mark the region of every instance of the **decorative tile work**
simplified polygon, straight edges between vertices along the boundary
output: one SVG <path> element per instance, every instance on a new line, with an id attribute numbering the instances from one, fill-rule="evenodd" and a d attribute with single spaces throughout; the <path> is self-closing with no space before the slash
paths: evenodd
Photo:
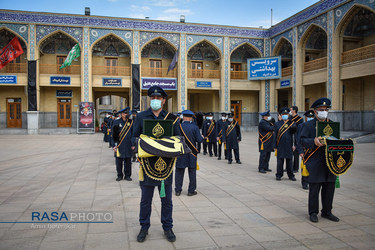
<path id="1" fill-rule="evenodd" d="M 225 111 L 228 112 L 229 112 L 230 107 L 229 102 L 230 104 L 229 95 L 229 59 L 230 61 L 229 52 L 229 39 L 228 37 L 224 37 L 224 88 L 225 106 Z"/>
<path id="2" fill-rule="evenodd" d="M 293 33 L 293 29 L 289 30 L 272 38 L 271 41 L 271 54 L 273 54 L 274 49 L 278 42 L 281 38 L 284 38 L 289 41 L 292 45 L 294 44 L 293 39 L 294 38 Z"/>
<path id="3" fill-rule="evenodd" d="M 270 108 L 270 80 L 265 80 L 265 110 L 269 110 Z M 265 56 L 268 57 L 270 56 L 270 39 L 267 39 L 265 43 Z"/>
<path id="4" fill-rule="evenodd" d="M 248 43 L 252 45 L 258 49 L 261 54 L 261 56 L 263 55 L 264 45 L 264 40 L 262 39 L 254 39 L 236 38 L 230 38 L 230 53 L 234 51 L 233 50 L 240 45 L 246 43 Z"/>
<path id="5" fill-rule="evenodd" d="M 68 34 L 70 35 L 78 41 L 81 46 L 82 44 L 82 28 L 76 27 L 56 26 L 49 26 L 37 25 L 36 28 L 36 43 L 38 44 L 40 40 L 47 36 L 53 32 L 59 30 L 63 31 Z"/>
<path id="6" fill-rule="evenodd" d="M 30 60 L 35 60 L 35 34 L 36 36 L 35 31 L 35 26 L 34 24 L 30 24 L 30 28 L 29 33 L 30 31 L 30 39 L 29 43 L 30 49 L 30 57 L 29 55 Z"/>
<path id="7" fill-rule="evenodd" d="M 334 29 L 333 24 L 334 20 L 333 13 L 334 11 L 332 10 L 328 12 L 328 70 L 328 82 L 327 80 L 328 87 L 327 85 L 328 98 L 332 100 L 332 72 L 333 68 L 332 59 L 332 55 L 333 31 Z"/>
<path id="8" fill-rule="evenodd" d="M 179 34 L 164 33 L 158 32 L 140 32 L 140 48 L 144 47 L 142 46 L 144 45 L 155 38 L 160 37 L 164 38 L 175 46 L 176 50 L 179 46 L 179 42 L 180 44 L 179 38 L 180 40 Z"/>
<path id="9" fill-rule="evenodd" d="M 350 10 L 353 5 L 358 4 L 362 5 L 367 6 L 372 9 L 375 9 L 375 0 L 353 0 L 355 1 L 351 1 L 339 7 L 334 10 L 334 22 L 335 30 L 338 25 L 347 12 Z"/>
<path id="10" fill-rule="evenodd" d="M 297 40 L 298 32 L 297 27 L 294 27 L 293 30 L 293 105 L 296 105 L 296 85 L 297 87 L 296 78 L 296 67 L 297 61 L 296 57 L 297 51 Z"/>
<path id="11" fill-rule="evenodd" d="M 315 24 L 317 25 L 327 32 L 327 15 L 325 14 L 323 14 L 306 22 L 301 25 L 298 26 L 298 42 L 306 31 L 310 26 L 311 24 Z"/>
<path id="12" fill-rule="evenodd" d="M 89 62 L 88 64 L 89 56 L 89 28 L 85 27 L 83 30 L 84 36 L 84 42 L 83 46 L 84 50 L 83 57 L 84 55 L 84 79 L 83 83 L 84 87 L 84 101 L 87 102 L 89 101 L 89 79 L 88 75 L 89 71 Z"/>
<path id="13" fill-rule="evenodd" d="M 308 8 L 302 12 L 276 25 L 272 28 L 269 31 L 269 35 L 272 37 L 284 31 L 302 23 L 304 21 L 317 16 L 340 4 L 348 0 L 324 0 L 326 1 L 321 1 L 314 5 Z"/>
<path id="14" fill-rule="evenodd" d="M 186 66 L 186 34 L 181 34 L 180 39 L 181 40 L 180 45 L 180 50 L 179 55 L 180 53 L 180 59 L 179 63 L 180 63 L 179 67 L 178 67 L 181 73 L 180 80 L 180 85 L 181 83 L 180 89 L 181 97 L 180 95 L 181 101 L 181 109 L 182 111 L 185 110 L 185 104 L 186 106 L 185 99 L 186 95 L 185 91 L 186 79 L 186 74 L 185 70 Z"/>
<path id="15" fill-rule="evenodd" d="M 0 28 L 5 27 L 14 32 L 24 39 L 25 39 L 26 42 L 28 42 L 28 25 L 22 24 L 18 24 L 2 23 Z"/>
<path id="16" fill-rule="evenodd" d="M 203 25 L 172 22 L 161 22 L 145 20 L 126 19 L 102 17 L 84 16 L 78 16 L 51 14 L 5 11 L 0 11 L 0 20 L 13 22 L 46 24 L 78 26 L 88 26 L 94 28 L 118 28 L 134 30 L 150 30 L 155 31 L 184 33 L 228 36 L 247 37 L 262 38 L 268 35 L 268 31 L 267 30 L 252 28 L 227 27 L 216 25 Z"/>
<path id="17" fill-rule="evenodd" d="M 134 31 L 134 38 L 133 42 L 134 40 L 133 46 L 134 60 L 134 64 L 139 64 L 139 56 L 140 58 L 139 53 L 139 31 Z"/>
<path id="18" fill-rule="evenodd" d="M 205 40 L 209 41 L 215 45 L 217 49 L 219 49 L 220 52 L 223 53 L 223 37 L 204 36 L 202 35 L 187 35 L 187 51 L 192 47 L 203 40 Z"/>
<path id="19" fill-rule="evenodd" d="M 123 30 L 97 29 L 90 29 L 90 46 L 96 41 L 104 37 L 110 33 L 112 33 L 120 37 L 128 43 L 131 48 L 133 44 L 133 36 L 132 31 L 127 30 Z"/>

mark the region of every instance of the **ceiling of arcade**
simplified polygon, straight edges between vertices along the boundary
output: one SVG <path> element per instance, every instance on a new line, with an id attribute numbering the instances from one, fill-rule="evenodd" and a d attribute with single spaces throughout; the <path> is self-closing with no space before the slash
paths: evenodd
<path id="1" fill-rule="evenodd" d="M 354 15 L 351 19 L 349 23 L 347 25 L 344 32 L 344 36 L 365 37 L 370 36 L 375 34 L 375 13 L 370 11 L 370 10 L 363 8 L 357 8 Z"/>
<path id="2" fill-rule="evenodd" d="M 191 48 L 188 53 L 188 60 L 195 60 L 214 61 L 220 59 L 220 55 L 212 45 L 205 41 L 202 41 Z"/>
<path id="3" fill-rule="evenodd" d="M 144 58 L 172 59 L 175 53 L 175 50 L 169 43 L 162 39 L 158 38 L 159 39 L 154 40 L 146 45 L 142 50 L 141 55 Z"/>
<path id="4" fill-rule="evenodd" d="M 67 55 L 71 49 L 76 43 L 75 41 L 66 35 L 60 32 L 58 32 L 51 36 L 50 36 L 43 41 L 40 46 L 40 50 L 41 54 L 58 54 Z"/>
<path id="5" fill-rule="evenodd" d="M 0 32 L 0 48 L 4 48 L 15 36 L 15 34 L 11 32 L 6 29 L 1 29 Z M 24 53 L 27 53 L 27 49 L 26 45 L 22 39 L 19 39 L 19 41 L 23 50 L 24 50 Z"/>
<path id="6" fill-rule="evenodd" d="M 259 53 L 251 46 L 249 44 L 245 44 L 243 45 L 242 45 L 232 52 L 231 57 L 231 62 L 247 62 L 247 59 L 250 58 L 256 58 L 260 57 Z"/>
<path id="7" fill-rule="evenodd" d="M 92 53 L 93 56 L 105 56 L 124 57 L 130 57 L 131 51 L 130 53 L 130 48 L 123 42 L 119 39 L 112 35 L 110 35 L 102 39 L 94 45 Z"/>

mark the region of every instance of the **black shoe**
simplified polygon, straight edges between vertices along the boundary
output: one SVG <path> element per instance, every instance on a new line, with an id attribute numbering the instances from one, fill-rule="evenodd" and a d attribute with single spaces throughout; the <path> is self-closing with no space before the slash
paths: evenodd
<path id="1" fill-rule="evenodd" d="M 289 177 L 290 180 L 295 181 L 296 181 L 296 178 L 294 177 Z"/>
<path id="2" fill-rule="evenodd" d="M 190 193 L 189 191 L 188 196 L 192 196 L 197 195 L 197 192 L 195 191 Z"/>
<path id="3" fill-rule="evenodd" d="M 176 192 L 175 194 L 176 196 L 180 196 L 181 194 L 181 192 Z"/>
<path id="4" fill-rule="evenodd" d="M 225 160 L 227 160 L 227 157 L 225 157 Z"/>
<path id="5" fill-rule="evenodd" d="M 124 179 L 128 181 L 132 181 L 132 178 L 130 177 L 125 177 Z"/>
<path id="6" fill-rule="evenodd" d="M 211 154 L 208 156 L 212 157 L 214 155 Z"/>
<path id="7" fill-rule="evenodd" d="M 298 170 L 293 170 L 293 173 L 298 173 Z"/>
<path id="8" fill-rule="evenodd" d="M 228 164 L 232 164 L 232 161 L 228 161 Z"/>
<path id="9" fill-rule="evenodd" d="M 335 216 L 331 213 L 327 213 L 329 214 L 321 214 L 322 217 L 332 221 L 337 222 L 339 221 L 339 218 Z"/>
<path id="10" fill-rule="evenodd" d="M 141 229 L 137 237 L 137 241 L 140 242 L 144 242 L 146 239 L 147 234 L 148 236 L 148 230 L 143 230 Z"/>
<path id="11" fill-rule="evenodd" d="M 221 160 L 221 157 L 218 157 L 218 160 Z"/>
<path id="12" fill-rule="evenodd" d="M 271 169 L 267 169 L 264 171 L 271 172 L 273 171 Z"/>
<path id="13" fill-rule="evenodd" d="M 307 185 L 303 185 L 302 187 L 304 190 L 308 190 L 309 189 Z"/>
<path id="14" fill-rule="evenodd" d="M 203 152 L 203 155 L 207 155 L 207 153 L 205 152 Z"/>
<path id="15" fill-rule="evenodd" d="M 265 174 L 266 172 L 266 171 L 262 169 L 260 170 L 259 171 L 259 172 Z"/>
<path id="16" fill-rule="evenodd" d="M 169 242 L 174 242 L 176 241 L 176 237 L 172 229 L 166 231 L 164 231 L 164 234 Z"/>
<path id="17" fill-rule="evenodd" d="M 312 213 L 311 215 L 310 213 L 310 221 L 316 223 L 318 222 L 318 218 L 316 213 Z"/>
<path id="18" fill-rule="evenodd" d="M 217 157 L 217 154 L 215 154 L 215 157 Z"/>
<path id="19" fill-rule="evenodd" d="M 242 164 L 241 161 L 236 161 L 237 164 Z"/>
<path id="20" fill-rule="evenodd" d="M 281 181 L 281 177 L 276 177 L 277 182 L 278 181 Z"/>
<path id="21" fill-rule="evenodd" d="M 116 181 L 120 181 L 124 178 L 121 177 L 118 177 L 117 176 Z"/>

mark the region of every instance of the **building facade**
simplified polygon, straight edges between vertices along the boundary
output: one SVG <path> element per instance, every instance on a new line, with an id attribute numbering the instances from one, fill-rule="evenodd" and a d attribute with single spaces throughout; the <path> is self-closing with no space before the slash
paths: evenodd
<path id="1" fill-rule="evenodd" d="M 139 65 L 140 77 L 140 110 L 147 107 L 146 89 L 156 81 L 162 82 L 168 93 L 166 109 L 170 112 L 177 112 L 186 109 L 205 112 L 233 112 L 245 130 L 258 125 L 259 113 L 269 109 L 273 113 L 285 106 L 297 105 L 300 110 L 307 110 L 316 98 L 326 96 L 332 100 L 331 119 L 341 122 L 343 130 L 356 130 L 375 131 L 375 10 L 375 0 L 325 0 L 317 3 L 268 29 L 251 28 L 107 17 L 0 10 L 0 47 L 4 47 L 14 36 L 18 37 L 24 50 L 23 54 L 0 71 L 0 128 L 25 128 L 32 134 L 43 128 L 76 127 L 76 111 L 80 101 L 96 102 L 97 118 L 103 110 L 99 105 L 104 96 L 118 96 L 125 105 L 133 106 L 134 86 L 132 77 L 134 65 Z M 247 58 L 281 56 L 282 78 L 274 80 L 247 80 Z M 28 111 L 28 61 L 36 61 L 36 111 Z M 68 68 L 60 69 L 69 51 L 75 44 L 79 44 L 81 55 Z M 177 52 L 178 59 L 176 68 L 168 72 L 168 67 Z"/>

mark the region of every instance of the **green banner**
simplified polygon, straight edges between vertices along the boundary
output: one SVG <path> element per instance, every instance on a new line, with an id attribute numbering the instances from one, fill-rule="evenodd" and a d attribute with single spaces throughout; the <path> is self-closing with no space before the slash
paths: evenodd
<path id="1" fill-rule="evenodd" d="M 77 44 L 73 46 L 68 55 L 66 59 L 62 65 L 61 65 L 60 69 L 62 69 L 66 67 L 71 65 L 72 61 L 80 56 L 80 48 L 78 44 Z"/>

